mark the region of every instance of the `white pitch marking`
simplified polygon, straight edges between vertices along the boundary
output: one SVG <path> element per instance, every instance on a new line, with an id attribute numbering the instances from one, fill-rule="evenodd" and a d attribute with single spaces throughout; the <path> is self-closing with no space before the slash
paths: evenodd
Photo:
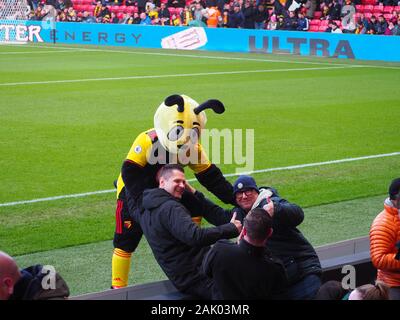
<path id="1" fill-rule="evenodd" d="M 144 79 L 170 78 L 177 77 L 186 77 L 218 75 L 246 74 L 253 73 L 263 73 L 282 72 L 305 71 L 326 70 L 339 69 L 354 68 L 352 67 L 336 66 L 334 67 L 327 67 L 305 68 L 276 69 L 249 70 L 235 71 L 208 72 L 204 73 L 178 74 L 156 75 L 143 75 L 120 77 L 93 78 L 83 79 L 75 79 L 55 80 L 43 81 L 21 82 L 0 83 L 0 86 L 9 86 L 32 85 L 50 84 L 71 83 L 87 82 L 102 81 L 106 81 Z"/>
<path id="2" fill-rule="evenodd" d="M 75 51 L 67 50 L 44 50 L 40 51 L 24 51 L 6 52 L 0 52 L 0 55 L 8 55 L 27 54 L 35 54 L 52 53 L 59 53 L 74 52 L 74 51 L 78 52 L 82 52 L 82 50 L 73 50 Z"/>
<path id="3" fill-rule="evenodd" d="M 342 163 L 364 160 L 371 159 L 379 158 L 396 156 L 400 155 L 400 152 L 395 152 L 383 154 L 373 155 L 335 160 L 328 161 L 296 165 L 283 167 L 269 168 L 263 169 L 240 173 L 234 173 L 223 175 L 226 177 L 238 176 L 244 174 L 255 174 L 268 172 L 299 169 L 303 168 L 321 166 Z M 108 190 L 102 190 L 98 191 L 75 194 L 66 195 L 28 200 L 18 201 L 5 203 L 1 203 L 0 207 L 13 206 L 17 205 L 48 201 L 52 201 L 61 199 L 72 198 L 84 197 L 94 195 L 107 193 L 116 192 L 116 189 L 110 189 Z M 195 179 L 188 179 L 189 182 L 198 181 Z"/>

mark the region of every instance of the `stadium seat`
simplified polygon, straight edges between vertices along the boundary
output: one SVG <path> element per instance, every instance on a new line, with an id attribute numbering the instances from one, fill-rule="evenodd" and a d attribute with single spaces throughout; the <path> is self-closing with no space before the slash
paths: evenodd
<path id="1" fill-rule="evenodd" d="M 364 5 L 357 5 L 355 6 L 356 8 L 356 12 L 360 12 L 360 13 L 364 12 Z"/>
<path id="2" fill-rule="evenodd" d="M 317 25 L 315 26 L 319 26 L 321 21 L 322 20 L 316 19 L 312 19 L 310 22 L 310 26 Z"/>
<path id="3" fill-rule="evenodd" d="M 373 13 L 376 15 L 382 14 L 384 7 L 379 5 L 375 5 L 373 9 Z"/>
<path id="4" fill-rule="evenodd" d="M 372 5 L 372 6 L 377 4 L 377 0 L 362 0 L 362 4 L 367 5 Z"/>
<path id="5" fill-rule="evenodd" d="M 176 11 L 174 7 L 168 7 L 168 9 L 170 13 L 170 15 L 172 15 L 176 13 Z"/>
<path id="6" fill-rule="evenodd" d="M 133 6 L 127 6 L 125 12 L 126 10 L 126 14 L 127 13 L 133 14 L 135 11 L 135 7 Z"/>
<path id="7" fill-rule="evenodd" d="M 374 8 L 374 6 L 372 5 L 365 5 L 364 8 L 364 13 L 372 13 Z"/>
<path id="8" fill-rule="evenodd" d="M 184 9 L 179 7 L 175 9 L 175 14 L 180 15 L 183 10 Z"/>
<path id="9" fill-rule="evenodd" d="M 396 11 L 399 13 L 400 13 L 400 6 L 395 6 L 394 9 Z"/>
<path id="10" fill-rule="evenodd" d="M 383 15 L 386 20 L 388 20 L 392 19 L 392 14 L 390 13 L 384 13 Z"/>
<path id="11" fill-rule="evenodd" d="M 391 14 L 394 9 L 394 6 L 385 6 L 383 12 L 385 13 L 389 13 Z"/>
<path id="12" fill-rule="evenodd" d="M 91 5 L 93 1 L 91 0 L 82 0 L 82 4 L 87 5 Z"/>
<path id="13" fill-rule="evenodd" d="M 122 19 L 124 15 L 124 13 L 120 12 L 122 13 L 118 13 L 117 16 L 118 19 Z"/>
<path id="14" fill-rule="evenodd" d="M 362 13 L 358 12 L 356 12 L 354 16 L 356 21 L 359 20 L 360 17 Z"/>
<path id="15" fill-rule="evenodd" d="M 324 26 L 326 29 L 329 23 L 329 21 L 327 20 L 320 20 L 320 26 Z"/>
<path id="16" fill-rule="evenodd" d="M 107 7 L 111 13 L 117 13 L 118 8 L 115 6 L 107 6 Z"/>
<path id="17" fill-rule="evenodd" d="M 119 5 L 119 11 L 122 12 L 126 12 L 127 8 L 125 5 L 121 5 L 120 7 Z"/>
<path id="18" fill-rule="evenodd" d="M 83 3 L 83 1 L 81 0 L 74 0 L 73 3 L 73 5 L 82 5 Z"/>
<path id="19" fill-rule="evenodd" d="M 334 21 L 337 25 L 340 29 L 342 25 L 342 24 L 341 20 L 334 20 Z"/>
<path id="20" fill-rule="evenodd" d="M 322 12 L 320 11 L 315 11 L 314 14 L 313 18 L 316 19 L 320 19 L 322 15 Z"/>
<path id="21" fill-rule="evenodd" d="M 313 32 L 318 32 L 319 30 L 319 26 L 317 25 L 311 25 L 310 24 L 309 29 L 308 31 Z"/>
<path id="22" fill-rule="evenodd" d="M 365 18 L 370 19 L 373 14 L 371 13 L 366 13 L 364 14 Z"/>
<path id="23" fill-rule="evenodd" d="M 322 25 L 320 26 L 319 27 L 319 32 L 326 32 L 324 31 L 328 28 L 327 24 L 326 26 Z"/>

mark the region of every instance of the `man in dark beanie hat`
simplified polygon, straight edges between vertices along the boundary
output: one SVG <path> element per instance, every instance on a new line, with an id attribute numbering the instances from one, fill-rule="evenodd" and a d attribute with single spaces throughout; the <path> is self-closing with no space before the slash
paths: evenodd
<path id="1" fill-rule="evenodd" d="M 320 287 L 322 270 L 318 256 L 315 250 L 311 244 L 297 227 L 304 221 L 304 213 L 301 207 L 288 201 L 280 196 L 275 188 L 271 187 L 258 187 L 254 179 L 250 176 L 242 175 L 233 183 L 233 195 L 237 205 L 235 208 L 226 210 L 214 204 L 212 204 L 199 192 L 195 190 L 191 190 L 200 202 L 195 206 L 202 212 L 208 212 L 218 217 L 224 217 L 229 222 L 235 212 L 236 218 L 243 223 L 247 215 L 252 209 L 259 208 L 264 209 L 268 215 L 272 218 L 272 225 L 273 233 L 266 243 L 266 247 L 274 257 L 280 258 L 285 268 L 288 282 L 287 292 L 278 297 L 274 297 L 279 299 L 300 300 L 313 299 Z"/>
<path id="2" fill-rule="evenodd" d="M 372 263 L 377 269 L 377 279 L 390 286 L 389 294 L 391 299 L 400 300 L 400 262 L 399 258 L 400 230 L 400 177 L 392 181 L 389 187 L 389 196 L 384 202 L 384 209 L 374 220 L 371 226 L 370 233 L 370 251 Z"/>

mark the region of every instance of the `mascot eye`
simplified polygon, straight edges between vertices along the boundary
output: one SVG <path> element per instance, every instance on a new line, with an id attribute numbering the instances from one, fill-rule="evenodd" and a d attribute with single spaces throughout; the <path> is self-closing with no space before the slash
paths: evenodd
<path id="1" fill-rule="evenodd" d="M 198 128 L 193 128 L 190 132 L 190 138 L 193 143 L 196 143 L 199 139 L 200 132 Z"/>
<path id="2" fill-rule="evenodd" d="M 170 141 L 175 141 L 179 139 L 182 135 L 184 131 L 184 128 L 181 126 L 174 126 L 169 132 L 167 136 Z"/>

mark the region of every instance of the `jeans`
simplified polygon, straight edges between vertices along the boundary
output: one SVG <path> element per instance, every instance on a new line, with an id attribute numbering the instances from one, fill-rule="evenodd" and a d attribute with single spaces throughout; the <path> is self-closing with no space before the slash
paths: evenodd
<path id="1" fill-rule="evenodd" d="M 314 274 L 310 274 L 305 277 L 300 281 L 289 287 L 286 294 L 288 299 L 293 300 L 310 300 L 314 298 L 318 291 L 321 285 L 321 280 L 320 276 Z"/>
<path id="2" fill-rule="evenodd" d="M 400 287 L 391 287 L 389 290 L 389 299 L 392 300 L 400 300 Z"/>

